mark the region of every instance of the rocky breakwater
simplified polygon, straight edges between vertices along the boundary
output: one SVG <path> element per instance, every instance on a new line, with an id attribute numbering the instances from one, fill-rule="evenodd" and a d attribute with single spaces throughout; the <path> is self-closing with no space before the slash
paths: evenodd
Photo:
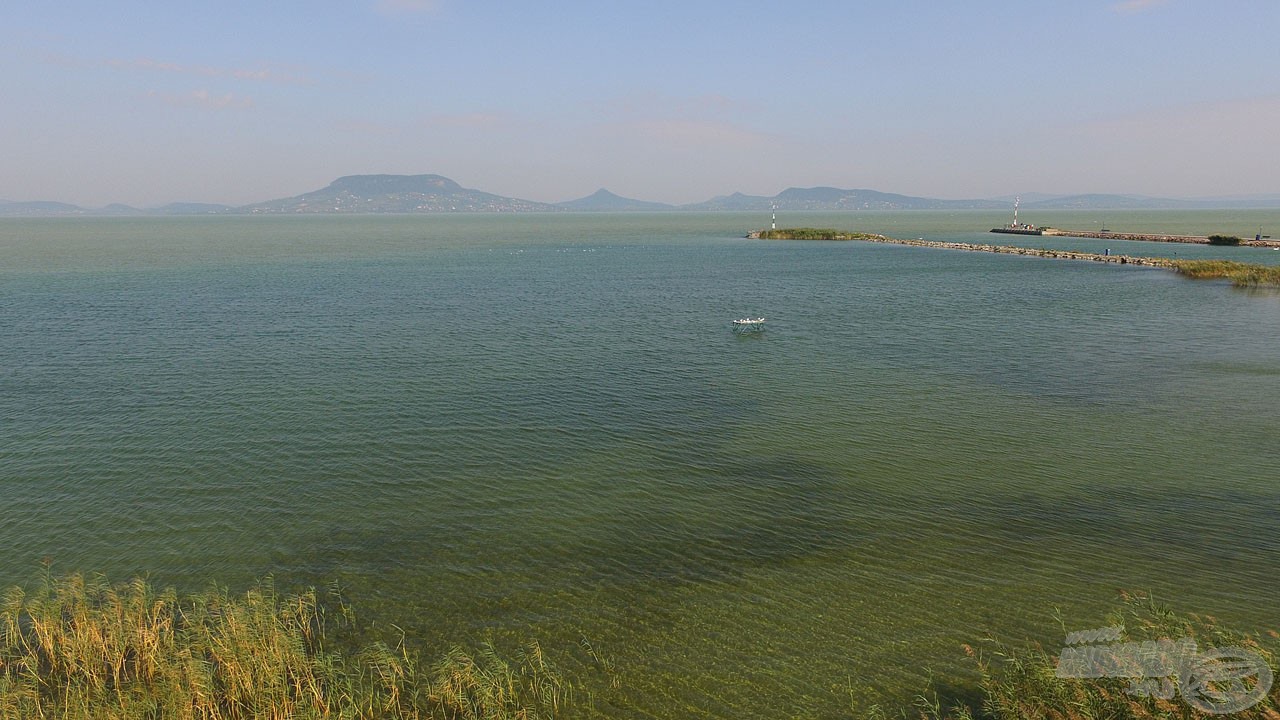
<path id="1" fill-rule="evenodd" d="M 1251 264 L 1219 260 L 1194 260 L 1103 254 L 1073 251 L 1043 249 L 1001 245 L 902 239 L 867 233 L 855 233 L 825 229 L 803 228 L 759 231 L 748 234 L 747 238 L 805 240 L 850 240 L 951 250 L 985 252 L 1047 258 L 1154 267 L 1172 270 L 1192 279 L 1227 279 L 1239 287 L 1280 287 L 1280 265 Z"/>
<path id="2" fill-rule="evenodd" d="M 1209 236 L 1136 233 L 1105 231 L 1093 231 L 1046 229 L 1042 234 L 1048 236 L 1058 236 L 1099 239 L 1196 244 L 1212 244 Z M 1238 244 L 1242 246 L 1280 248 L 1280 240 L 1260 237 L 1252 239 L 1241 239 Z"/>
<path id="3" fill-rule="evenodd" d="M 897 239 L 877 235 L 860 237 L 862 241 L 944 249 L 1009 254 L 1049 258 L 1101 262 L 1170 268 L 1177 268 L 1176 261 L 1165 258 L 1102 254 L 1074 251 L 1041 249 L 1012 246 L 955 242 Z"/>

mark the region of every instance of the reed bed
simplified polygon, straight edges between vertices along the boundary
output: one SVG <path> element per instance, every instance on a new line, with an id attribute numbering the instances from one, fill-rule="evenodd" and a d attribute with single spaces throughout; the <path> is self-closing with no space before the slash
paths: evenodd
<path id="1" fill-rule="evenodd" d="M 454 720 L 559 718 L 571 700 L 574 690 L 552 667 L 535 643 L 506 660 L 490 645 L 471 655 L 457 647 L 432 664 L 402 646 L 375 644 L 347 657 L 325 645 L 329 626 L 352 620 L 347 605 L 321 606 L 314 590 L 282 597 L 268 579 L 241 596 L 219 588 L 182 598 L 172 590 L 157 591 L 144 579 L 114 587 L 103 578 L 46 575 L 34 588 L 11 587 L 0 602 L 0 718 L 224 719 L 439 718 Z"/>
<path id="2" fill-rule="evenodd" d="M 1216 279 L 1223 278 L 1230 279 L 1234 285 L 1239 287 L 1280 286 L 1280 266 L 1253 264 L 1221 260 L 1177 260 L 1172 264 L 1178 272 L 1192 279 Z"/>

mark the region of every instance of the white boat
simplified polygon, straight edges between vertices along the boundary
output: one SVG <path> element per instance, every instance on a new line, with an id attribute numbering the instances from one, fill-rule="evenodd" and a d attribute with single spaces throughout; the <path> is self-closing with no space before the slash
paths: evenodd
<path id="1" fill-rule="evenodd" d="M 737 319 L 732 321 L 732 326 L 735 333 L 761 332 L 765 329 L 764 324 L 766 319 L 764 317 L 756 318 L 746 317 L 748 318 Z"/>

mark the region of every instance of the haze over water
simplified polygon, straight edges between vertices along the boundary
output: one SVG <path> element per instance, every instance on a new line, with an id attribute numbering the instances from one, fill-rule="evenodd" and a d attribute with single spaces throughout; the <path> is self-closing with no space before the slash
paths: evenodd
<path id="1" fill-rule="evenodd" d="M 595 714 L 617 717 L 833 717 L 874 704 L 904 706 L 930 686 L 962 694 L 972 677 L 959 646 L 988 636 L 1060 645 L 1062 630 L 1096 628 L 1121 589 L 1150 590 L 1181 611 L 1211 614 L 1251 631 L 1275 627 L 1280 459 L 1280 295 L 1186 280 L 1164 270 L 872 244 L 742 240 L 764 217 L 732 214 L 0 220 L 0 548 L 0 586 L 27 581 L 49 557 L 56 571 L 103 572 L 120 581 L 139 573 L 190 589 L 214 581 L 239 588 L 270 573 L 283 588 L 339 581 L 374 635 L 437 650 L 492 638 L 502 646 L 535 638 L 596 694 Z M 1052 238 L 996 238 L 981 231 L 1008 219 L 991 213 L 871 213 L 787 218 L 787 225 L 827 225 L 905 237 L 1280 262 L 1277 251 Z M 1280 225 L 1278 213 L 1061 213 L 1030 221 L 1069 228 L 1240 233 Z M 729 319 L 766 315 L 769 330 L 757 336 L 732 336 Z M 583 651 L 582 639 L 616 666 L 618 689 Z"/>

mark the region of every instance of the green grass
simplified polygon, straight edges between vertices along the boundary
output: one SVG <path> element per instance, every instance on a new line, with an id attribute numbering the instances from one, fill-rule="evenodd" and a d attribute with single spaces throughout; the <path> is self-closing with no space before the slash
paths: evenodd
<path id="1" fill-rule="evenodd" d="M 1242 241 L 1241 237 L 1216 234 L 1208 236 L 1208 242 L 1210 245 L 1233 246 L 1241 245 Z"/>
<path id="2" fill-rule="evenodd" d="M 181 598 L 172 589 L 158 592 L 142 579 L 117 587 L 100 578 L 46 576 L 33 589 L 11 588 L 0 602 L 0 718 L 234 719 L 245 718 L 445 718 L 452 720 L 515 718 L 527 719 L 559 717 L 572 699 L 572 687 L 557 674 L 535 643 L 508 660 L 489 646 L 474 654 L 457 647 L 432 664 L 404 647 L 376 643 L 348 657 L 327 646 L 332 625 L 351 622 L 350 609 L 343 603 L 322 607 L 314 591 L 282 597 L 267 580 L 241 596 L 217 588 Z"/>
<path id="3" fill-rule="evenodd" d="M 1280 286 L 1280 266 L 1253 264 L 1221 260 L 1177 260 L 1172 263 L 1178 272 L 1192 279 L 1216 279 L 1223 278 L 1230 279 L 1234 285 L 1242 287 L 1265 286 Z"/>
<path id="4" fill-rule="evenodd" d="M 842 240 L 875 239 L 881 236 L 871 234 L 850 232 L 824 228 L 790 228 L 788 229 L 762 230 L 759 234 L 760 239 L 822 240 Z"/>

